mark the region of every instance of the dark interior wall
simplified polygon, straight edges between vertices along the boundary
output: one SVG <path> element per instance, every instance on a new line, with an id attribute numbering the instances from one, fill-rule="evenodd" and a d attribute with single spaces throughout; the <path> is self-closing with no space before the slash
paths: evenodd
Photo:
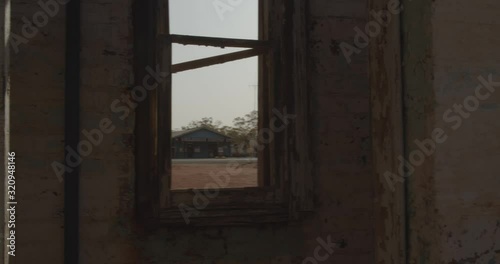
<path id="1" fill-rule="evenodd" d="M 134 187 L 136 177 L 134 163 L 134 130 L 135 122 L 133 112 L 123 120 L 111 110 L 111 105 L 133 86 L 133 55 L 132 0 L 82 0 L 82 82 L 81 103 L 82 129 L 88 131 L 96 129 L 104 118 L 109 118 L 116 129 L 104 135 L 102 140 L 83 161 L 81 169 L 81 263 L 183 263 L 301 263 L 304 258 L 314 256 L 314 251 L 320 244 L 317 239 L 337 241 L 344 240 L 347 244 L 345 248 L 335 250 L 325 263 L 372 263 L 374 258 L 373 201 L 370 148 L 370 119 L 367 50 L 353 56 L 350 65 L 339 48 L 341 42 L 353 43 L 356 27 L 364 28 L 367 15 L 366 1 L 315 0 L 309 2 L 308 18 L 309 86 L 312 101 L 314 168 L 316 210 L 312 215 L 297 224 L 240 228 L 213 228 L 203 229 L 185 228 L 160 230 L 153 235 L 145 235 L 138 231 L 134 222 Z M 63 263 L 63 185 L 55 175 L 50 165 L 54 161 L 62 161 L 64 145 L 63 101 L 64 73 L 64 11 L 62 7 L 28 43 L 22 44 L 12 60 L 13 118 L 12 149 L 18 153 L 20 162 L 19 201 L 23 206 L 19 211 L 19 250 L 24 253 L 17 258 L 18 263 L 36 263 L 43 259 L 47 263 Z M 36 2 L 18 1 L 13 4 L 13 32 L 21 34 L 24 16 L 30 19 L 42 9 Z"/>
<path id="2" fill-rule="evenodd" d="M 414 166 L 415 171 L 409 179 L 409 263 L 500 263 L 500 194 L 498 190 L 500 183 L 500 170 L 498 166 L 500 145 L 498 120 L 500 97 L 497 84 L 500 79 L 498 68 L 500 39 L 497 33 L 500 29 L 497 16 L 491 14 L 500 8 L 499 1 L 481 0 L 477 1 L 406 1 L 408 5 L 404 20 L 405 61 L 407 118 L 407 158 L 422 149 L 415 141 L 425 142 L 431 154 L 425 156 L 425 162 L 419 166 Z M 438 143 L 432 133 L 437 129 L 442 131 Z M 490 77 L 490 86 L 486 86 Z"/>
<path id="3" fill-rule="evenodd" d="M 33 1 L 11 1 L 12 15 L 11 21 L 12 33 L 9 40 L 11 61 L 10 66 L 11 102 L 11 151 L 16 152 L 16 196 L 18 203 L 16 210 L 16 253 L 15 263 L 36 263 L 42 260 L 55 263 L 62 263 L 63 255 L 63 185 L 52 171 L 51 164 L 54 160 L 62 160 L 64 145 L 64 44 L 65 29 L 64 10 L 60 10 L 52 18 L 42 15 L 42 9 Z M 40 27 L 32 23 L 35 13 L 38 20 Z M 44 22 L 43 17 L 47 18 Z"/>

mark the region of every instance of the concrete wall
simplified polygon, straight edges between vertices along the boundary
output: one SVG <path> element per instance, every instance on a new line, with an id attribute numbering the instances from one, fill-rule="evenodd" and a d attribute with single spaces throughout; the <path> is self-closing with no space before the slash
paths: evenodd
<path id="1" fill-rule="evenodd" d="M 498 118 L 500 111 L 500 92 L 490 91 L 481 86 L 480 75 L 487 80 L 490 73 L 494 82 L 500 81 L 499 65 L 500 53 L 498 49 L 500 23 L 495 15 L 500 7 L 499 1 L 484 0 L 476 1 L 433 1 L 409 2 L 405 14 L 405 62 L 407 117 L 407 155 L 409 159 L 418 147 L 413 140 L 433 139 L 432 134 L 435 129 L 442 129 L 439 143 L 427 141 L 426 149 L 430 150 L 423 164 L 415 167 L 415 172 L 409 180 L 409 205 L 410 263 L 500 263 L 500 194 L 498 190 L 500 183 L 498 162 L 500 158 L 500 129 Z M 461 115 L 454 105 L 463 105 L 468 104 Z M 481 99 L 476 95 L 477 88 Z"/>
<path id="2" fill-rule="evenodd" d="M 352 43 L 355 26 L 363 27 L 367 16 L 366 1 L 318 0 L 310 1 L 309 14 L 309 64 L 314 122 L 312 134 L 315 157 L 315 172 L 314 177 L 317 208 L 315 213 L 299 224 L 247 228 L 171 229 L 161 230 L 153 235 L 143 235 L 136 227 L 134 220 L 134 187 L 135 181 L 133 133 L 135 123 L 133 114 L 121 121 L 110 109 L 110 105 L 132 86 L 133 39 L 131 20 L 132 0 L 82 0 L 83 35 L 82 64 L 82 129 L 89 130 L 97 128 L 102 117 L 109 117 L 116 127 L 84 160 L 81 171 L 81 263 L 133 264 L 140 263 L 301 263 L 304 258 L 311 256 L 319 245 L 317 238 L 347 242 L 346 248 L 336 250 L 324 263 L 373 263 L 374 256 L 372 179 L 371 174 L 368 77 L 367 70 L 367 49 L 354 57 L 351 64 L 347 63 L 338 45 L 343 41 Z M 59 182 L 50 165 L 54 161 L 63 161 L 63 143 L 64 28 L 64 11 L 60 10 L 27 44 L 22 44 L 12 60 L 13 118 L 12 149 L 18 154 L 19 168 L 18 194 L 19 198 L 18 253 L 15 263 L 63 263 L 63 184 Z M 14 1 L 13 6 L 13 32 L 20 34 L 23 15 L 31 19 L 33 14 L 41 10 L 35 1 Z"/>
<path id="3" fill-rule="evenodd" d="M 16 196 L 18 203 L 16 211 L 16 256 L 13 263 L 34 263 L 43 260 L 49 263 L 61 263 L 63 247 L 63 186 L 54 175 L 50 165 L 55 160 L 61 160 L 64 146 L 64 114 L 63 110 L 64 86 L 64 12 L 60 12 L 43 27 L 31 26 L 23 31 L 23 26 L 33 19 L 33 15 L 41 10 L 34 1 L 16 1 L 11 4 L 12 11 L 11 58 L 10 71 L 11 89 L 11 151 L 16 152 Z"/>
<path id="4" fill-rule="evenodd" d="M 436 189 L 436 204 L 442 220 L 440 225 L 441 263 L 459 263 L 463 262 L 496 264 L 500 263 L 500 170 L 498 164 L 500 160 L 500 124 L 498 120 L 500 113 L 500 72 L 499 64 L 500 58 L 500 36 L 496 33 L 500 31 L 500 22 L 495 11 L 500 9 L 500 2 L 490 0 L 471 1 L 440 1 L 436 3 L 433 16 L 434 54 L 434 90 L 436 101 L 436 125 L 445 128 L 453 127 L 449 130 L 449 138 L 436 153 L 435 165 Z M 443 113 L 453 104 L 465 105 L 464 111 L 470 114 L 462 116 L 456 112 L 443 117 Z M 486 89 L 480 78 L 488 80 L 490 75 L 496 84 Z"/>

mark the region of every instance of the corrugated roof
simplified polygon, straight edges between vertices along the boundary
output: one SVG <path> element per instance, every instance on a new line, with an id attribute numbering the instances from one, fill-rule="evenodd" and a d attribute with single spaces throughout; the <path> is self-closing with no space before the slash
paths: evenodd
<path id="1" fill-rule="evenodd" d="M 175 138 L 189 134 L 196 131 L 203 130 L 203 129 L 220 135 L 227 138 L 231 138 L 230 137 L 213 129 L 205 127 L 201 127 L 193 129 L 178 131 L 172 131 L 172 138 Z"/>
<path id="2" fill-rule="evenodd" d="M 197 129 L 190 129 L 190 130 L 174 131 L 172 131 L 172 138 L 174 138 L 190 133 L 195 131 Z"/>

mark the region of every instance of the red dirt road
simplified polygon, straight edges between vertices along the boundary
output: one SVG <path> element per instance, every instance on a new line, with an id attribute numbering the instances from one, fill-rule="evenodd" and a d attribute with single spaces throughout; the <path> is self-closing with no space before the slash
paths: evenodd
<path id="1" fill-rule="evenodd" d="M 172 163 L 172 189 L 189 189 L 193 188 L 198 189 L 204 189 L 207 183 L 217 183 L 210 175 L 212 173 L 217 174 L 225 171 L 228 163 L 222 162 L 213 164 L 201 163 Z M 241 162 L 237 167 L 242 169 L 240 173 L 231 177 L 228 184 L 228 185 L 223 188 L 230 188 L 253 187 L 257 186 L 257 163 L 247 163 Z"/>

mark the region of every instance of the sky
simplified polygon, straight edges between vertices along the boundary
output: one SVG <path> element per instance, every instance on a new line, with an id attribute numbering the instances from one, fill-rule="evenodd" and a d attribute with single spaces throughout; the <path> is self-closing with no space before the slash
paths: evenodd
<path id="1" fill-rule="evenodd" d="M 234 118 L 242 116 L 256 109 L 257 97 L 258 70 L 257 57 L 255 57 L 173 74 L 172 83 L 172 128 L 177 129 L 188 124 L 192 120 L 199 120 L 204 117 L 211 117 L 215 120 L 219 120 L 225 125 L 231 125 Z M 257 0 L 170 0 L 170 28 L 171 34 L 249 39 L 258 39 L 258 15 Z M 227 48 L 223 49 L 211 47 L 174 44 L 172 50 L 173 64 L 242 50 L 237 48 L 231 49 Z M 216 7 L 217 3 L 222 3 L 232 8 L 222 13 L 217 11 Z"/>

